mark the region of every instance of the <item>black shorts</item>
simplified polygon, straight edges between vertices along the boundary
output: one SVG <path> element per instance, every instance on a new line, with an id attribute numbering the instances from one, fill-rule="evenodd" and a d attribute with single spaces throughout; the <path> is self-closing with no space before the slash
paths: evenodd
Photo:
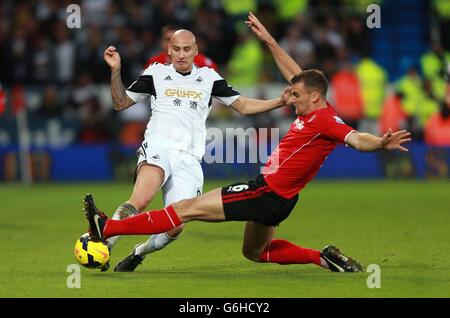
<path id="1" fill-rule="evenodd" d="M 226 221 L 254 221 L 269 226 L 275 226 L 288 217 L 295 205 L 298 199 L 298 194 L 290 199 L 286 199 L 278 195 L 271 190 L 266 183 L 262 175 L 258 175 L 256 179 L 252 180 L 247 183 L 236 183 L 222 188 L 222 200 Z"/>

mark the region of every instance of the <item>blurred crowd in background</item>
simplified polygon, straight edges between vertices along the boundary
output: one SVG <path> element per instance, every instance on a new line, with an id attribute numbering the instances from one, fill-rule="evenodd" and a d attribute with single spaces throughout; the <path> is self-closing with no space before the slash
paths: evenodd
<path id="1" fill-rule="evenodd" d="M 323 70 L 330 82 L 329 99 L 346 122 L 358 129 L 378 134 L 389 129 L 410 128 L 416 140 L 424 140 L 431 145 L 450 146 L 450 89 L 446 82 L 450 60 L 450 1 L 312 0 L 126 0 L 119 1 L 107 0 L 58 1 L 54 0 L 24 1 L 2 0 L 0 4 L 0 121 L 12 120 L 14 109 L 23 105 L 27 110 L 29 122 L 58 118 L 77 127 L 76 133 L 69 142 L 87 144 L 109 142 L 131 145 L 141 142 L 150 113 L 149 105 L 139 105 L 120 113 L 113 111 L 109 88 L 110 71 L 103 59 L 103 52 L 108 45 L 116 46 L 121 56 L 123 84 L 128 87 L 143 70 L 146 62 L 151 56 L 161 53 L 161 31 L 165 25 L 171 24 L 192 30 L 196 36 L 200 52 L 214 61 L 218 66 L 220 74 L 242 94 L 272 99 L 286 83 L 282 78 L 269 52 L 244 24 L 248 11 L 254 12 L 282 46 L 304 69 L 313 68 Z M 261 115 L 242 118 L 217 104 L 210 117 L 209 125 L 227 126 L 231 122 L 250 127 L 281 127 L 285 129 L 296 115 L 288 108 Z M 381 6 L 381 29 L 368 29 L 366 22 L 368 17 L 367 6 L 373 3 Z M 81 28 L 67 28 L 66 21 L 69 15 L 66 9 L 73 2 L 81 7 Z M 397 5 L 408 4 L 408 9 L 393 11 L 391 6 L 397 1 Z M 390 31 L 402 35 L 392 39 Z M 12 140 L 3 140 L 0 135 L 0 144 Z"/>

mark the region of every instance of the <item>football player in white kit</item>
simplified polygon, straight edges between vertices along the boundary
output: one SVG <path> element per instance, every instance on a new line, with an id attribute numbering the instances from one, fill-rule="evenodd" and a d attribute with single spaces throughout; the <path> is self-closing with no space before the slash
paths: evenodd
<path id="1" fill-rule="evenodd" d="M 120 57 L 115 47 L 111 46 L 104 51 L 104 58 L 111 69 L 111 90 L 114 110 L 123 110 L 140 101 L 151 98 L 152 115 L 146 129 L 143 143 L 139 149 L 135 184 L 130 199 L 118 207 L 112 219 L 121 219 L 142 212 L 151 201 L 158 190 L 162 188 L 164 205 L 201 195 L 203 183 L 203 174 L 200 161 L 205 151 L 206 135 L 205 121 L 210 111 L 213 96 L 242 114 L 253 114 L 267 111 L 286 105 L 289 95 L 286 89 L 280 98 L 272 100 L 257 100 L 242 96 L 237 92 L 217 73 L 213 69 L 206 67 L 197 67 L 193 62 L 198 52 L 195 37 L 189 30 L 177 30 L 171 39 L 168 52 L 171 57 L 172 64 L 168 65 L 156 63 L 149 66 L 137 80 L 125 89 L 122 83 L 120 73 Z M 162 249 L 178 237 L 184 226 L 183 224 L 169 232 L 151 236 L 146 242 L 136 245 L 132 253 L 115 266 L 115 271 L 134 271 L 147 254 Z M 111 248 L 117 241 L 119 236 L 108 238 L 108 243 Z M 109 264 L 101 270 L 109 269 Z"/>

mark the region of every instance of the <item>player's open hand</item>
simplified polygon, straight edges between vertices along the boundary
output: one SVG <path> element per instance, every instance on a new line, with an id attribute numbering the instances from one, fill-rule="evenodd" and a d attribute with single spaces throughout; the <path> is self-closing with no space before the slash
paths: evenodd
<path id="1" fill-rule="evenodd" d="M 246 21 L 245 22 L 260 40 L 267 43 L 268 42 L 274 39 L 272 37 L 270 34 L 264 26 L 252 12 L 249 12 L 248 16 L 248 20 Z"/>
<path id="2" fill-rule="evenodd" d="M 381 145 L 384 149 L 391 150 L 397 149 L 403 151 L 407 152 L 409 150 L 401 145 L 405 143 L 411 141 L 411 133 L 405 130 L 401 130 L 394 132 L 390 129 L 382 136 L 381 141 Z"/>
<path id="3" fill-rule="evenodd" d="M 104 55 L 104 59 L 113 71 L 114 70 L 120 69 L 121 63 L 120 55 L 119 54 L 114 46 L 110 46 L 105 50 Z"/>
<path id="4" fill-rule="evenodd" d="M 280 97 L 281 101 L 284 104 L 282 105 L 290 106 L 293 104 L 294 100 L 294 99 L 291 92 L 291 86 L 287 86 L 283 91 Z"/>

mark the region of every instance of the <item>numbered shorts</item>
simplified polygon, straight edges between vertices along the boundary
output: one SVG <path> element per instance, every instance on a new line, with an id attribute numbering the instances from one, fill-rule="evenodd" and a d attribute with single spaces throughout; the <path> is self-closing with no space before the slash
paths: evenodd
<path id="1" fill-rule="evenodd" d="M 288 217 L 295 205 L 298 199 L 298 194 L 290 199 L 286 199 L 278 195 L 271 190 L 266 183 L 262 175 L 260 175 L 254 180 L 252 180 L 247 183 L 236 183 L 222 188 L 222 199 L 226 221 L 254 221 L 269 226 L 276 226 Z"/>
<path id="2" fill-rule="evenodd" d="M 202 194 L 203 178 L 203 172 L 199 161 L 193 156 L 186 152 L 161 145 L 144 141 L 137 152 L 138 158 L 137 171 L 142 164 L 146 163 L 160 167 L 164 172 L 164 180 L 161 186 L 164 204 L 166 206 L 178 201 L 195 197 Z"/>

